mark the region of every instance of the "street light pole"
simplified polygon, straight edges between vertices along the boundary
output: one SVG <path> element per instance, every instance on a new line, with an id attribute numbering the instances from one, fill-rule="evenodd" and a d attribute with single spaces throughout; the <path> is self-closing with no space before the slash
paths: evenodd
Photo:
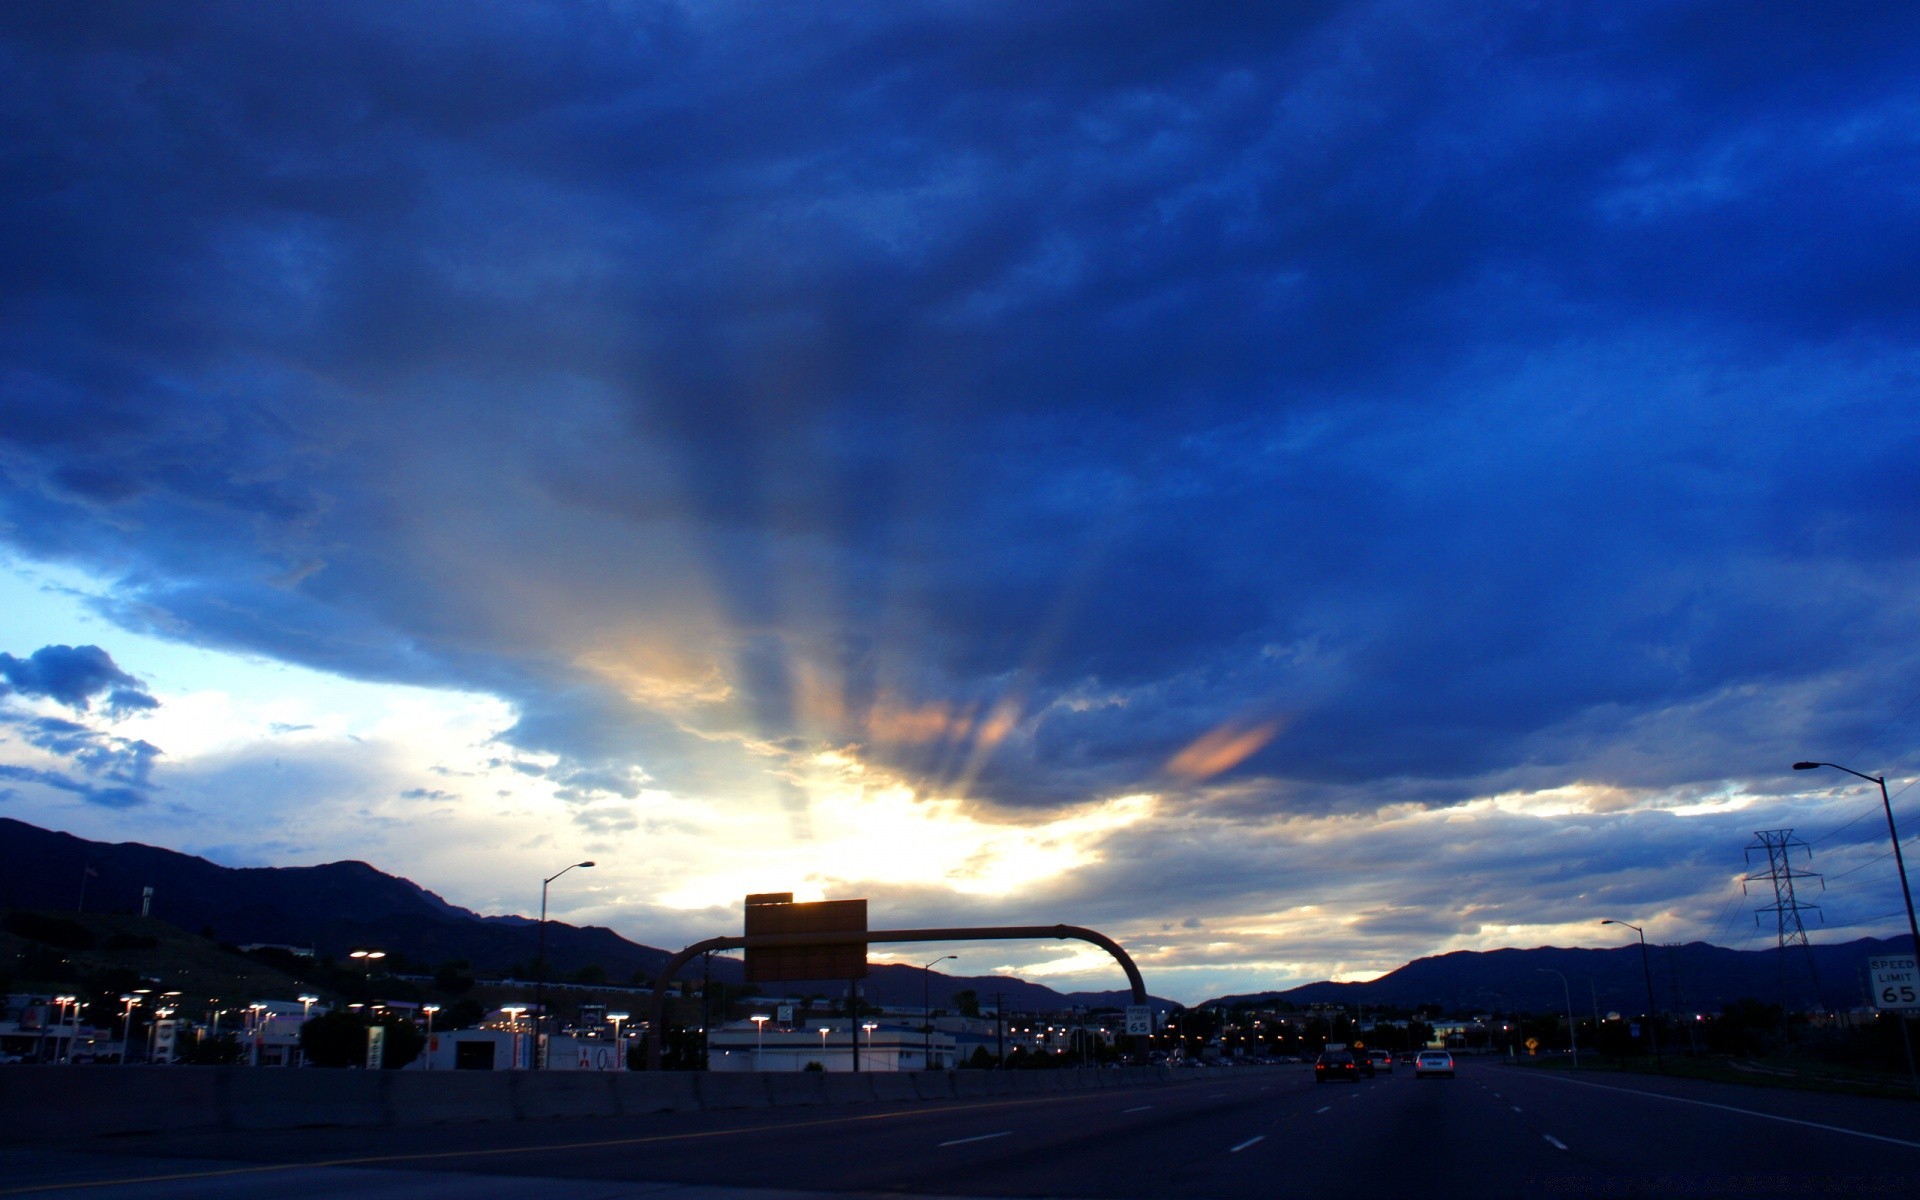
<path id="1" fill-rule="evenodd" d="M 756 1053 L 754 1067 L 756 1072 L 764 1070 L 763 1051 L 763 1042 L 764 1026 L 771 1018 L 764 1014 L 753 1014 L 749 1018 L 756 1026 Z"/>
<path id="2" fill-rule="evenodd" d="M 1562 979 L 1568 1014 L 1570 1043 L 1573 1065 L 1577 1070 L 1578 1064 L 1577 1035 L 1571 1002 L 1570 986 L 1566 976 L 1560 971 L 1548 968 L 1535 968 L 1538 972 L 1555 974 Z"/>
<path id="3" fill-rule="evenodd" d="M 1643 929 L 1630 923 L 1609 919 L 1602 919 L 1601 924 L 1618 924 L 1634 930 L 1639 938 L 1648 1002 L 1649 1038 L 1653 1048 L 1656 1060 L 1656 1070 L 1661 1070 L 1663 1063 L 1657 1035 L 1657 1010 L 1651 978 L 1650 964 Z"/>
<path id="4" fill-rule="evenodd" d="M 1884 777 L 1868 775 L 1837 764 L 1818 762 L 1796 762 L 1792 768 L 1796 770 L 1809 770 L 1827 766 L 1878 784 L 1881 794 L 1898 875 L 1901 883 L 1912 943 L 1912 949 L 1916 956 L 1920 956 L 1920 922 L 1916 921 L 1915 910 L 1896 826 Z M 1900 1027 L 1909 1067 L 1910 1081 L 1916 1093 L 1920 1093 L 1920 1073 L 1916 1072 L 1905 1010 L 1899 1012 Z"/>
<path id="5" fill-rule="evenodd" d="M 923 1030 L 924 1034 L 923 1053 L 923 1069 L 932 1070 L 931 1047 L 931 1037 L 930 972 L 931 966 L 941 961 L 957 959 L 957 955 L 948 954 L 923 964 Z"/>
<path id="6" fill-rule="evenodd" d="M 590 860 L 569 865 L 553 875 L 543 879 L 542 887 L 541 912 L 538 928 L 536 1000 L 536 1018 L 534 1028 L 536 1046 L 546 1018 L 544 991 L 547 967 L 545 957 L 545 928 L 547 916 L 548 892 L 550 883 L 574 868 L 592 868 L 597 864 Z"/>
<path id="7" fill-rule="evenodd" d="M 1898 875 L 1900 879 L 1914 952 L 1920 955 L 1920 921 L 1916 921 L 1915 909 L 1904 862 L 1901 846 L 1890 805 L 1890 799 L 1884 777 L 1868 775 L 1837 764 L 1822 762 L 1796 762 L 1792 767 L 1796 770 L 1810 770 L 1824 766 L 1833 768 L 1877 784 L 1880 789 Z"/>

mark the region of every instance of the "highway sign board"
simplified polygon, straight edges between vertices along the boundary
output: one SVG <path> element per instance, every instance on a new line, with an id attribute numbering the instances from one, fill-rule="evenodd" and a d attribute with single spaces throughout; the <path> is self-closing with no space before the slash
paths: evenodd
<path id="1" fill-rule="evenodd" d="M 1920 1008 L 1920 967 L 1914 955 L 1870 956 L 1868 962 L 1874 1006 L 1880 1009 L 1907 1009 Z"/>
<path id="2" fill-rule="evenodd" d="M 1126 1031 L 1128 1035 L 1150 1035 L 1153 1030 L 1151 1007 L 1142 1005 L 1134 1005 L 1126 1007 Z"/>

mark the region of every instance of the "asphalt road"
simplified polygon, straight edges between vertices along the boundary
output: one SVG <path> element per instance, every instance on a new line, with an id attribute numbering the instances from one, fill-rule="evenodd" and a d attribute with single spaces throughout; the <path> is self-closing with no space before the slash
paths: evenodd
<path id="1" fill-rule="evenodd" d="M 1181 1085 L 982 1102 L 669 1114 L 635 1118 L 402 1129 L 332 1129 L 111 1139 L 0 1152 L 0 1195 L 114 1200 L 176 1197 L 389 1200 L 542 1196 L 706 1200 L 825 1196 L 1180 1198 L 1297 1197 L 1645 1197 L 1920 1196 L 1920 1104 L 1613 1075 L 1577 1078 L 1464 1059 L 1458 1079 L 1416 1081 L 1403 1071 L 1356 1084 L 1315 1085 L 1306 1069 L 1216 1070 Z"/>

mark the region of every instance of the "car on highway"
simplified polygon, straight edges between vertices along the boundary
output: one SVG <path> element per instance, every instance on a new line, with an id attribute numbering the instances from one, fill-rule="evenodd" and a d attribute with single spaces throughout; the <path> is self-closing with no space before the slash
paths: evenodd
<path id="1" fill-rule="evenodd" d="M 1364 1064 L 1345 1048 L 1329 1047 L 1316 1058 L 1314 1065 L 1315 1083 L 1323 1083 L 1332 1080 L 1347 1080 L 1357 1083 L 1362 1074 L 1369 1076 L 1373 1074 L 1371 1062 Z"/>
<path id="2" fill-rule="evenodd" d="M 1415 1078 L 1424 1078 L 1429 1075 L 1443 1075 L 1451 1079 L 1455 1074 L 1455 1064 L 1452 1055 L 1445 1051 L 1421 1051 L 1414 1060 Z"/>
<path id="3" fill-rule="evenodd" d="M 1382 1050 L 1374 1050 L 1367 1053 L 1370 1063 L 1374 1070 L 1392 1073 L 1394 1064 L 1394 1059 L 1390 1052 Z"/>

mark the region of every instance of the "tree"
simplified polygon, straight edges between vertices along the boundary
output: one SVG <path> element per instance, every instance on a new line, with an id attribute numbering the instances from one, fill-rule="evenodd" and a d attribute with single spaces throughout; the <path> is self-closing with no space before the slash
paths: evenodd
<path id="1" fill-rule="evenodd" d="M 968 1017 L 978 1017 L 980 1013 L 980 1007 L 978 995 L 974 989 L 963 989 L 952 994 L 949 1001 L 961 1015 Z"/>
<path id="2" fill-rule="evenodd" d="M 476 981 L 469 960 L 460 959 L 443 961 L 435 971 L 435 987 L 444 994 L 457 997 L 465 994 L 475 986 Z"/>
<path id="3" fill-rule="evenodd" d="M 485 1007 L 473 998 L 463 998 L 443 1007 L 442 1011 L 436 1017 L 436 1029 L 450 1030 L 471 1028 L 480 1024 L 486 1017 Z"/>
<path id="4" fill-rule="evenodd" d="M 303 1054 L 308 1062 L 319 1067 L 344 1068 L 365 1065 L 368 1044 L 368 1030 L 374 1023 L 356 1011 L 327 1012 L 302 1024 L 300 1037 Z M 392 1016 L 377 1022 L 385 1032 L 382 1059 L 383 1069 L 398 1070 L 415 1060 L 425 1046 L 424 1035 L 408 1018 Z"/>
<path id="5" fill-rule="evenodd" d="M 363 1064 L 365 1060 L 367 1022 L 356 1013 L 340 1011 L 321 1014 L 305 1022 L 300 1028 L 300 1041 L 305 1060 L 315 1067 L 342 1068 Z"/>

